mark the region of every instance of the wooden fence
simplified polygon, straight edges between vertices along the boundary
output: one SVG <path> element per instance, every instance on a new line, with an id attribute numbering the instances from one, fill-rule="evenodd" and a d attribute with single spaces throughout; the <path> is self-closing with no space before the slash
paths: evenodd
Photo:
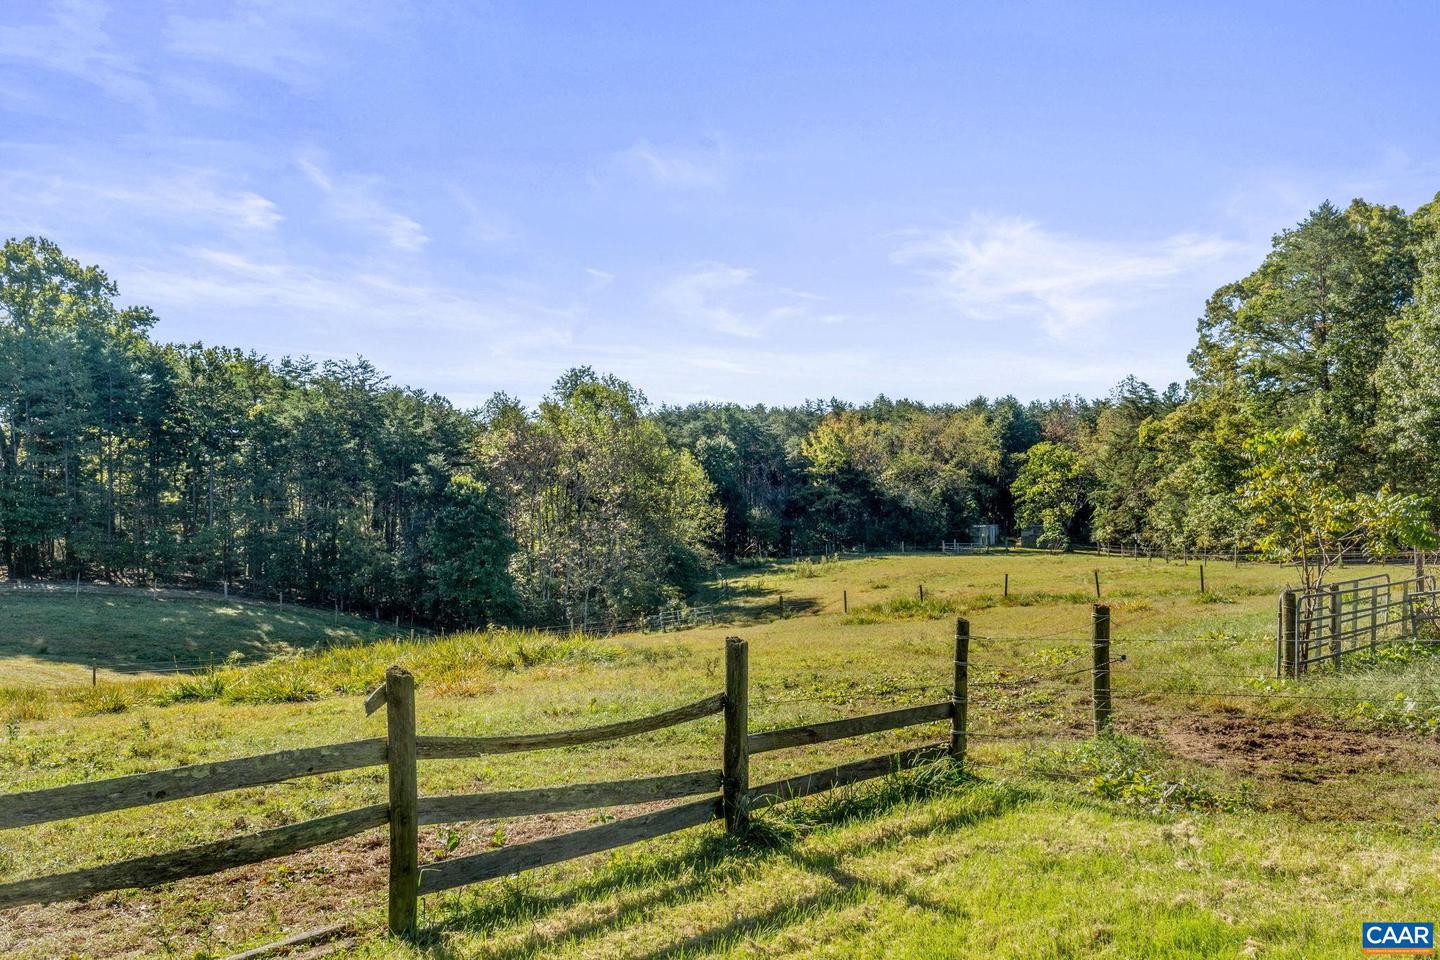
<path id="1" fill-rule="evenodd" d="M 417 734 L 413 676 L 397 666 L 388 669 L 383 683 L 364 700 L 367 714 L 386 707 L 387 737 L 299 749 L 0 796 L 0 829 L 16 828 L 372 766 L 387 767 L 388 802 L 172 852 L 0 885 L 0 908 L 90 896 L 105 891 L 148 886 L 210 874 L 333 842 L 385 825 L 389 832 L 388 920 L 391 931 L 404 936 L 415 932 L 420 896 L 614 848 L 723 818 L 729 831 L 741 832 L 753 810 L 890 773 L 948 755 L 963 765 L 966 756 L 969 623 L 963 619 L 956 622 L 953 692 L 946 700 L 835 721 L 756 732 L 749 732 L 748 645 L 739 638 L 727 638 L 725 691 L 648 717 L 580 730 L 511 736 L 455 737 Z M 463 758 L 591 744 L 642 734 L 716 714 L 725 715 L 720 768 L 613 782 L 573 784 L 536 789 L 421 797 L 419 791 L 418 761 Z M 418 863 L 418 829 L 421 825 L 521 816 L 669 800 L 685 803 L 569 833 L 422 866 Z M 750 755 L 849 738 L 941 720 L 951 721 L 948 742 L 869 758 L 755 787 L 749 782 Z M 1108 715 L 1108 652 L 1105 666 Z"/>
<path id="2" fill-rule="evenodd" d="M 1434 621 L 1437 594 L 1434 576 L 1423 575 L 1394 582 L 1389 574 L 1383 573 L 1328 584 L 1314 591 L 1286 590 L 1281 593 L 1277 622 L 1276 649 L 1276 676 L 1298 676 L 1321 664 L 1340 670 L 1343 658 L 1358 651 L 1374 651 L 1381 643 L 1414 639 L 1421 624 Z"/>

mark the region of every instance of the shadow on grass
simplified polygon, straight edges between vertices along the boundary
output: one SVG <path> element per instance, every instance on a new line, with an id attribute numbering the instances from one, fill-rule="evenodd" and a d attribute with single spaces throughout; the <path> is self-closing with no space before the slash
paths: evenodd
<path id="1" fill-rule="evenodd" d="M 767 622 L 783 618 L 779 596 L 772 590 L 744 588 L 733 591 L 732 595 L 712 605 L 715 615 L 722 621 L 729 623 L 746 623 Z M 783 617 L 787 619 L 819 612 L 825 606 L 817 598 L 798 597 L 785 593 L 783 604 Z"/>
<path id="2" fill-rule="evenodd" d="M 198 593 L 194 596 L 136 588 L 134 593 L 86 588 L 74 594 L 63 589 L 33 589 L 3 593 L 8 618 L 6 634 L 0 638 L 0 658 L 32 658 L 39 662 L 127 670 L 133 668 L 222 665 L 234 653 L 248 662 L 259 662 L 294 649 L 323 648 L 331 644 L 379 639 L 392 634 L 384 626 L 308 608 Z"/>
<path id="3" fill-rule="evenodd" d="M 692 902 L 727 884 L 739 883 L 766 863 L 784 860 L 829 881 L 833 888 L 798 900 L 783 900 L 772 907 L 640 955 L 650 960 L 684 955 L 761 931 L 783 928 L 871 894 L 903 899 L 917 908 L 961 916 L 963 910 L 918 893 L 902 882 L 864 877 L 842 866 L 844 860 L 892 849 L 911 838 L 953 832 L 1004 815 L 1031 799 L 1031 792 L 966 776 L 939 777 L 917 782 L 913 774 L 888 778 L 870 789 L 840 789 L 816 802 L 759 815 L 747 836 L 739 838 L 714 831 L 676 851 L 628 859 L 555 893 L 541 893 L 519 882 L 508 882 L 499 890 L 480 894 L 480 901 L 426 928 L 418 944 L 431 960 L 456 960 L 465 955 L 447 942 L 451 935 L 467 932 L 499 933 L 502 928 L 526 924 L 534 926 L 567 909 L 613 897 L 621 899 L 606 915 L 566 925 L 551 919 L 543 933 L 535 929 L 489 955 L 516 960 L 553 950 L 561 942 L 584 941 L 654 917 L 656 911 Z M 968 807 L 887 831 L 840 854 L 805 851 L 800 841 L 807 833 L 877 819 L 913 802 L 945 796 L 969 796 Z"/>

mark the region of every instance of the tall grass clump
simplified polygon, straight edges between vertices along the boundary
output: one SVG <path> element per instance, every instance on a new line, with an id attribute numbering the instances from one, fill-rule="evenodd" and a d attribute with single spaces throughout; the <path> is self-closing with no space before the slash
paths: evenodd
<path id="1" fill-rule="evenodd" d="M 1119 735 L 1107 735 L 1031 754 L 1024 760 L 1027 772 L 1051 779 L 1078 779 L 1090 793 L 1103 799 L 1156 814 L 1188 810 L 1232 812 L 1253 804 L 1243 791 L 1238 796 L 1222 793 L 1201 782 L 1170 770 L 1167 758 L 1154 746 L 1138 737 Z"/>
<path id="2" fill-rule="evenodd" d="M 943 796 L 968 792 L 982 793 L 986 801 L 1012 805 L 1022 798 L 1023 792 L 1013 787 L 987 783 L 977 778 L 957 762 L 942 756 L 932 761 L 870 781 L 838 787 L 798 801 L 754 811 L 739 836 L 716 838 L 723 843 L 733 843 L 745 851 L 784 848 L 811 832 L 887 815 L 901 808 L 927 802 Z"/>
<path id="3" fill-rule="evenodd" d="M 33 687 L 0 688 L 0 722 L 9 725 L 45 719 L 49 711 L 49 697 L 45 689 Z"/>
<path id="4" fill-rule="evenodd" d="M 250 666 L 232 664 L 199 674 L 163 682 L 148 701 L 161 704 L 212 701 L 247 704 L 308 702 L 331 696 L 364 694 L 382 682 L 386 668 L 397 663 L 415 674 L 420 684 L 450 695 L 473 695 L 491 687 L 497 675 L 523 672 L 543 666 L 616 663 L 626 654 L 620 647 L 581 634 L 559 635 L 519 630 L 489 630 L 415 640 L 396 639 L 295 653 Z M 105 696 L 92 694 L 82 708 L 87 712 L 107 712 Z"/>
<path id="5" fill-rule="evenodd" d="M 917 597 L 897 597 L 880 603 L 858 607 L 842 621 L 847 624 L 858 625 L 901 621 L 934 620 L 965 612 L 969 608 L 956 599 L 930 595 L 922 601 Z"/>
<path id="6" fill-rule="evenodd" d="M 1341 671 L 1318 670 L 1307 677 L 1307 684 L 1317 695 L 1342 697 L 1352 705 L 1349 718 L 1365 726 L 1408 731 L 1431 735 L 1440 734 L 1440 637 L 1428 629 L 1423 631 L 1418 641 L 1393 641 L 1382 643 L 1374 649 L 1346 655 Z"/>
<path id="7" fill-rule="evenodd" d="M 834 555 L 824 555 L 818 558 L 803 558 L 791 564 L 786 573 L 791 577 L 797 579 L 811 579 L 835 572 L 840 566 L 839 558 Z"/>

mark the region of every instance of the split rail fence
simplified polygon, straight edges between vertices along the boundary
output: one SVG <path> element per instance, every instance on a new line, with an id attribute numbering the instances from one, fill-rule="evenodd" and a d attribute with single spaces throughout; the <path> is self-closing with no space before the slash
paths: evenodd
<path id="1" fill-rule="evenodd" d="M 0 885 L 0 908 L 86 897 L 110 890 L 152 886 L 267 860 L 389 826 L 388 923 L 393 933 L 410 936 L 417 928 L 418 897 L 599 852 L 723 818 L 729 831 L 742 832 L 751 812 L 782 802 L 888 774 L 947 756 L 964 765 L 967 742 L 969 624 L 957 620 L 952 695 L 941 701 L 815 724 L 750 733 L 748 644 L 739 638 L 726 639 L 725 691 L 649 717 L 579 730 L 511 736 L 459 737 L 417 734 L 414 677 L 402 668 L 390 667 L 382 684 L 365 699 L 366 713 L 386 707 L 387 736 L 22 792 L 0 795 L 0 829 L 17 828 L 377 765 L 388 768 L 388 802 L 176 851 Z M 621 781 L 445 796 L 420 796 L 418 761 L 463 758 L 600 743 L 649 732 L 723 713 L 724 732 L 720 768 Z M 531 815 L 669 800 L 687 802 L 566 834 L 419 866 L 417 829 L 423 825 Z M 950 722 L 948 742 L 904 750 L 756 786 L 749 781 L 749 756 L 945 720 Z"/>

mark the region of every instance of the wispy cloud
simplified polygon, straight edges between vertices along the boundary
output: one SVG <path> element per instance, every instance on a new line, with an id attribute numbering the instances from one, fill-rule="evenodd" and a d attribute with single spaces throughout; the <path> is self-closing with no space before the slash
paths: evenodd
<path id="1" fill-rule="evenodd" d="M 755 269 L 718 262 L 706 262 L 684 271 L 661 286 L 655 296 L 658 305 L 668 314 L 699 324 L 719 333 L 747 339 L 757 339 L 784 325 L 809 321 L 838 322 L 843 316 L 822 311 L 824 299 L 816 295 L 759 282 Z"/>
<path id="2" fill-rule="evenodd" d="M 92 85 L 112 97 L 153 111 L 155 102 L 150 83 L 141 67 L 118 48 L 104 27 L 111 10 L 103 0 L 59 0 L 52 8 L 48 22 L 29 24 L 7 24 L 0 32 L 0 59 L 32 64 L 47 70 L 70 76 Z"/>
<path id="3" fill-rule="evenodd" d="M 329 64 L 329 42 L 338 33 L 372 30 L 385 18 L 382 4 L 309 0 L 301 4 L 280 0 L 236 0 L 222 16 L 195 16 L 179 13 L 169 16 L 164 30 L 167 49 L 177 57 L 252 71 L 294 86 L 315 80 Z"/>
<path id="4" fill-rule="evenodd" d="M 212 229 L 225 234 L 239 231 L 270 232 L 285 219 L 275 202 L 213 169 L 150 163 L 147 171 L 126 169 L 104 171 L 93 165 L 73 166 L 59 163 L 44 169 L 14 163 L 0 172 L 0 204 L 12 218 L 48 229 L 59 227 L 73 217 L 91 224 L 122 223 L 131 229 L 146 221 L 170 225 L 180 230 Z"/>
<path id="5" fill-rule="evenodd" d="M 1177 234 L 1149 244 L 1109 242 L 1049 231 L 1033 220 L 1010 217 L 975 216 L 963 227 L 919 233 L 892 253 L 893 262 L 917 270 L 931 281 L 933 291 L 971 316 L 985 320 L 1030 321 L 1053 337 L 1062 338 L 1090 329 L 1142 294 L 1173 287 L 1248 248 L 1220 236 L 1189 233 Z"/>
<path id="6" fill-rule="evenodd" d="M 330 212 L 338 219 L 361 228 L 381 238 L 394 249 L 409 252 L 418 252 L 429 242 L 429 236 L 417 221 L 389 206 L 380 196 L 385 183 L 380 178 L 351 175 L 335 175 L 326 170 L 320 155 L 311 153 L 297 158 L 297 165 L 311 183 L 325 195 Z"/>
<path id="7" fill-rule="evenodd" d="M 305 262 L 227 248 L 201 246 L 176 250 L 173 260 L 161 265 L 149 260 L 125 266 L 123 273 L 126 299 L 154 304 L 178 316 L 213 320 L 217 316 L 275 315 L 284 318 L 286 326 L 315 332 L 318 328 L 349 332 L 390 331 L 399 334 L 425 330 L 456 334 L 488 334 L 487 348 L 497 349 L 565 342 L 572 314 L 529 301 L 518 295 L 491 293 L 364 264 Z"/>
<path id="8" fill-rule="evenodd" d="M 700 322 L 716 331 L 742 337 L 759 337 L 762 330 L 759 324 L 724 301 L 746 286 L 754 274 L 754 270 L 720 263 L 708 263 L 674 278 L 662 287 L 656 296 L 661 305 L 680 317 Z"/>
<path id="9" fill-rule="evenodd" d="M 643 138 L 615 156 L 622 166 L 645 177 L 660 187 L 683 190 L 706 189 L 717 189 L 726 185 L 731 164 L 730 152 L 722 137 L 710 136 L 701 147 L 688 147 L 676 144 L 656 145 Z"/>

